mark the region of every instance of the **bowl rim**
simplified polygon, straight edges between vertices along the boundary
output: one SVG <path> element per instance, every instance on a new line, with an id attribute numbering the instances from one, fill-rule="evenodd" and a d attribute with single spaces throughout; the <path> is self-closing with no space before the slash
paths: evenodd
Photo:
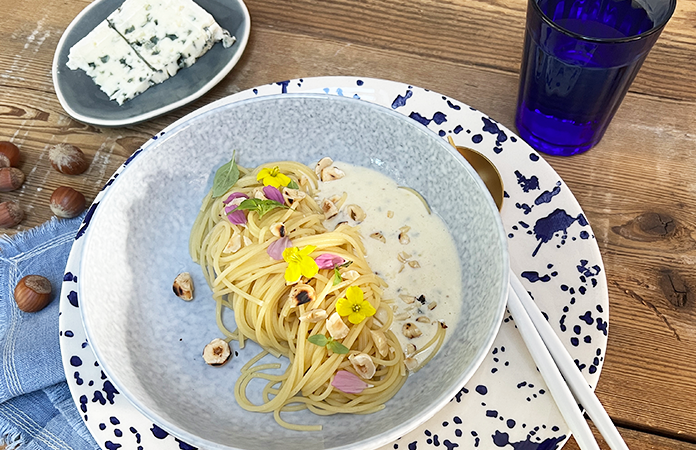
<path id="1" fill-rule="evenodd" d="M 483 181 L 463 156 L 445 140 L 425 126 L 421 126 L 407 116 L 381 105 L 355 98 L 338 96 L 326 93 L 303 92 L 265 95 L 227 102 L 220 98 L 214 105 L 207 105 L 188 114 L 165 128 L 131 155 L 114 173 L 120 175 L 138 166 L 135 156 L 158 147 L 164 141 L 191 125 L 192 120 L 202 120 L 224 109 L 242 107 L 250 103 L 275 101 L 280 99 L 309 98 L 340 102 L 358 102 L 367 108 L 375 109 L 413 126 L 413 129 L 430 136 L 433 141 L 457 160 L 479 186 L 479 191 L 488 192 Z M 509 255 L 506 237 L 501 217 L 492 197 L 487 194 L 485 201 L 492 212 L 500 246 L 500 255 L 502 267 L 501 285 L 502 289 L 497 302 L 493 323 L 484 342 L 479 348 L 466 371 L 461 372 L 451 391 L 447 391 L 431 402 L 430 406 L 409 420 L 396 427 L 366 439 L 337 447 L 324 447 L 334 450 L 353 450 L 375 448 L 391 443 L 426 421 L 447 404 L 474 374 L 489 351 L 499 331 L 506 307 L 509 276 Z M 143 404 L 131 392 L 114 374 L 98 346 L 95 346 L 94 332 L 87 324 L 89 301 L 85 302 L 81 286 L 78 282 L 77 290 L 80 301 L 80 314 L 87 338 L 102 368 L 119 392 L 124 395 L 133 406 L 163 429 L 190 444 L 198 447 L 219 450 L 245 450 L 238 447 L 213 442 L 184 430 L 159 416 Z M 85 223 L 99 216 L 101 210 L 95 207 L 110 196 L 111 189 L 103 189 L 92 204 Z M 85 261 L 84 255 L 89 246 L 89 229 L 82 223 L 84 238 L 79 259 L 80 272 L 84 274 L 83 265 Z M 106 185 L 113 184 L 119 180 L 112 178 Z"/>

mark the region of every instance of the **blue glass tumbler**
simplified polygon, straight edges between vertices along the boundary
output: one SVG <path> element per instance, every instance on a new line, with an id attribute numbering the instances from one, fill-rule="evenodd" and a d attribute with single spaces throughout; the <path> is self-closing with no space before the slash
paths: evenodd
<path id="1" fill-rule="evenodd" d="M 584 152 L 599 142 L 647 55 L 674 11 L 677 0 L 528 0 L 525 39 L 516 116 L 517 133 L 534 148 L 546 154 L 568 156 Z"/>

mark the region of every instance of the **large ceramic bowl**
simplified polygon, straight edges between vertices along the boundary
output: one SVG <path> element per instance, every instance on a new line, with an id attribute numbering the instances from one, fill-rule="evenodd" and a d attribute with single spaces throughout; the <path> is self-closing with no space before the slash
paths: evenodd
<path id="1" fill-rule="evenodd" d="M 118 390 L 152 421 L 192 446 L 208 449 L 366 449 L 390 443 L 430 417 L 460 390 L 487 354 L 502 320 L 507 289 L 508 257 L 502 225 L 495 205 L 474 171 L 449 144 L 421 124 L 387 108 L 355 99 L 315 94 L 290 94 L 251 99 L 221 106 L 181 121 L 148 143 L 130 159 L 90 211 L 77 237 L 84 240 L 80 266 L 79 298 L 87 337 L 103 368 Z M 201 350 L 218 332 L 215 321 L 214 304 L 199 267 L 188 257 L 188 236 L 203 197 L 211 187 L 215 169 L 229 160 L 235 149 L 239 164 L 248 167 L 276 160 L 295 160 L 311 165 L 323 156 L 376 170 L 420 192 L 450 229 L 460 259 L 463 284 L 459 322 L 448 324 L 448 339 L 435 358 L 409 379 L 397 395 L 387 402 L 385 410 L 369 415 L 316 416 L 304 411 L 292 421 L 323 424 L 322 432 L 289 431 L 277 425 L 271 414 L 249 413 L 238 406 L 232 391 L 242 363 L 259 350 L 253 343 L 223 368 L 210 367 L 202 361 Z M 194 302 L 182 302 L 171 293 L 172 279 L 183 270 L 193 273 L 197 290 Z"/>

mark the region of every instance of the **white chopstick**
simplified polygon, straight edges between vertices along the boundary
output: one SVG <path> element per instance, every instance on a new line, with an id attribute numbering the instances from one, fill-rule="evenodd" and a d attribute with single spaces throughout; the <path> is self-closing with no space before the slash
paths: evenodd
<path id="1" fill-rule="evenodd" d="M 507 306 L 524 341 L 538 369 L 547 385 L 552 396 L 564 419 L 570 428 L 581 450 L 600 450 L 598 445 L 575 399 L 543 341 L 533 324 L 515 290 L 509 288 Z"/>
<path id="2" fill-rule="evenodd" d="M 561 341 L 528 293 L 517 276 L 510 269 L 510 285 L 524 311 L 518 311 L 518 315 L 525 315 L 527 319 L 531 321 L 535 330 L 553 359 L 554 364 L 561 373 L 575 398 L 584 408 L 596 427 L 612 450 L 629 450 L 626 444 L 603 407 Z M 575 435 L 576 432 L 571 424 L 567 423 Z M 576 434 L 576 439 L 581 448 L 583 447 Z M 517 316 L 513 311 L 513 316 L 517 324 Z"/>

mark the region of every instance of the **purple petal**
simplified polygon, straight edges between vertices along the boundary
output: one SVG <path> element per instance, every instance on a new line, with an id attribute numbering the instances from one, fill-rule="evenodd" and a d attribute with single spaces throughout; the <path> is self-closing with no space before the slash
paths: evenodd
<path id="1" fill-rule="evenodd" d="M 370 386 L 364 381 L 354 374 L 347 371 L 341 370 L 336 373 L 331 383 L 336 388 L 344 393 L 353 394 L 360 394 L 365 389 Z"/>
<path id="2" fill-rule="evenodd" d="M 315 258 L 315 261 L 320 269 L 333 269 L 338 266 L 345 263 L 345 259 L 337 255 L 332 254 L 328 253 L 324 253 Z"/>
<path id="3" fill-rule="evenodd" d="M 233 200 L 237 198 L 243 198 L 247 199 L 249 198 L 246 194 L 239 192 L 235 192 L 231 194 L 230 195 L 228 198 L 223 201 L 224 204 L 228 204 Z"/>
<path id="4" fill-rule="evenodd" d="M 247 219 L 245 214 L 243 210 L 237 210 L 237 206 L 225 206 L 225 212 L 227 216 L 229 221 L 233 224 L 238 225 L 243 225 L 247 223 Z"/>
<path id="5" fill-rule="evenodd" d="M 273 242 L 268 246 L 267 250 L 267 254 L 272 258 L 279 261 L 284 259 L 282 255 L 284 250 L 293 246 L 289 238 L 285 236 Z"/>
<path id="6" fill-rule="evenodd" d="M 285 201 L 285 200 L 282 194 L 278 189 L 274 187 L 269 185 L 270 186 L 265 186 L 263 189 L 264 194 L 268 200 L 274 200 L 284 205 Z"/>

